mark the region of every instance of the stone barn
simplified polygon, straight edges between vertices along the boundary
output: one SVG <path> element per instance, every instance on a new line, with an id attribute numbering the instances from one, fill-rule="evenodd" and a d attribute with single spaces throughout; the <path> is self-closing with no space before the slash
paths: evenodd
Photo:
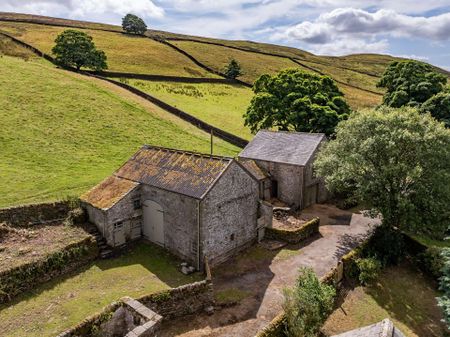
<path id="1" fill-rule="evenodd" d="M 111 247 L 123 246 L 129 241 L 142 237 L 165 248 L 201 270 L 206 256 L 212 266 L 219 263 L 258 239 L 258 225 L 265 220 L 258 216 L 262 205 L 259 201 L 259 182 L 242 164 L 231 158 L 215 156 L 151 146 L 144 146 L 116 172 L 81 197 L 82 203 L 88 214 L 90 221 L 96 225 Z"/>
<path id="2" fill-rule="evenodd" d="M 324 185 L 323 179 L 314 175 L 312 164 L 316 154 L 321 145 L 326 141 L 326 135 L 317 133 L 288 132 L 261 130 L 256 135 L 239 155 L 239 161 L 244 162 L 251 159 L 270 179 L 270 188 L 266 178 L 263 182 L 262 186 L 260 182 L 260 189 L 264 190 L 264 200 L 277 199 L 287 204 L 295 209 L 302 209 L 316 203 L 320 203 L 326 201 L 328 193 Z"/>

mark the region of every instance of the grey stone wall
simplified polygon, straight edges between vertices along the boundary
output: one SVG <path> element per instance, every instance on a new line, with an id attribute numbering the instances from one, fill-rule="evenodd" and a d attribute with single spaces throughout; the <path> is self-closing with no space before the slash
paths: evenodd
<path id="1" fill-rule="evenodd" d="M 162 316 L 164 320 L 172 319 L 178 317 L 203 311 L 206 308 L 214 304 L 213 284 L 209 280 L 204 280 L 157 293 L 137 298 L 138 301 Z"/>
<path id="2" fill-rule="evenodd" d="M 0 209 L 0 223 L 5 222 L 12 226 L 28 226 L 58 219 L 65 219 L 70 209 L 70 203 L 66 201 L 61 201 L 61 202 L 33 204 Z"/>
<path id="3" fill-rule="evenodd" d="M 140 200 L 141 192 L 141 186 L 138 186 L 130 192 L 106 212 L 107 218 L 106 230 L 104 231 L 108 233 L 106 237 L 108 244 L 115 247 L 114 228 L 114 224 L 119 222 L 123 223 L 125 234 L 125 238 L 126 242 L 141 237 L 141 229 L 136 236 L 136 232 L 133 233 L 132 228 L 138 226 L 141 228 L 142 220 L 142 208 L 134 209 L 134 200 Z"/>
<path id="4" fill-rule="evenodd" d="M 141 185 L 141 200 L 142 204 L 146 200 L 152 200 L 158 203 L 163 208 L 164 220 L 164 233 L 165 247 L 176 255 L 195 266 L 197 261 L 197 206 L 197 200 L 192 198 L 146 185 Z"/>
<path id="5" fill-rule="evenodd" d="M 272 178 L 278 182 L 278 199 L 296 208 L 302 208 L 303 200 L 303 167 L 289 164 L 276 163 L 258 160 L 257 163 L 269 173 L 272 177 Z"/>
<path id="6" fill-rule="evenodd" d="M 201 207 L 202 231 L 201 235 L 202 247 L 202 255 L 207 256 L 212 266 L 222 261 L 239 249 L 257 238 L 257 227 L 259 184 L 245 171 L 234 161 L 227 170 L 216 183 L 202 202 Z"/>

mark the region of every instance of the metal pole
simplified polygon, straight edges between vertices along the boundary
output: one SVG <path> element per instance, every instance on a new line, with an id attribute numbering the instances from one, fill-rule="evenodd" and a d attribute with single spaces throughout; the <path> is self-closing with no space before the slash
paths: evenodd
<path id="1" fill-rule="evenodd" d="M 211 155 L 213 155 L 213 141 L 214 133 L 212 128 L 211 131 L 211 138 L 210 142 L 211 148 L 210 153 L 211 151 Z"/>

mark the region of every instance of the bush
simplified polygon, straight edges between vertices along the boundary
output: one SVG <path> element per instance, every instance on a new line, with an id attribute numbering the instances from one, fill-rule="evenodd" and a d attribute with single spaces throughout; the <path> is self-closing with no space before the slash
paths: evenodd
<path id="1" fill-rule="evenodd" d="M 443 248 L 441 254 L 443 261 L 443 267 L 442 272 L 443 276 L 440 279 L 440 289 L 444 294 L 438 298 L 438 305 L 442 308 L 444 316 L 444 320 L 446 323 L 448 328 L 450 329 L 450 248 Z"/>
<path id="2" fill-rule="evenodd" d="M 437 247 L 428 247 L 425 252 L 418 254 L 417 261 L 421 268 L 426 272 L 430 273 L 435 279 L 439 279 L 442 275 L 442 271 L 444 267 L 444 260 L 442 254 L 442 249 Z"/>
<path id="3" fill-rule="evenodd" d="M 364 285 L 370 284 L 372 282 L 377 278 L 379 273 L 382 267 L 382 263 L 375 258 L 361 258 L 356 260 L 356 264 L 358 268 L 359 272 L 358 278 L 361 284 Z"/>
<path id="4" fill-rule="evenodd" d="M 381 262 L 383 266 L 397 264 L 405 254 L 406 248 L 403 235 L 400 231 L 389 226 L 378 226 L 369 241 L 364 254 L 365 256 L 377 258 Z"/>
<path id="5" fill-rule="evenodd" d="M 284 299 L 283 308 L 286 314 L 286 335 L 289 337 L 312 337 L 317 336 L 320 328 L 333 308 L 334 299 L 336 292 L 332 286 L 322 284 L 314 272 L 311 268 L 301 268 L 295 286 L 284 290 Z"/>

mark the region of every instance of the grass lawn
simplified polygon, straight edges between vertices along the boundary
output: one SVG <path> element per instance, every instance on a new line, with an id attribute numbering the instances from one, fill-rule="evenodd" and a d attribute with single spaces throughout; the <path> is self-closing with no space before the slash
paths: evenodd
<path id="1" fill-rule="evenodd" d="M 409 235 L 424 245 L 428 247 L 448 248 L 450 248 L 450 240 L 438 240 L 431 238 L 428 237 L 424 235 L 412 234 Z"/>
<path id="2" fill-rule="evenodd" d="M 0 137 L 2 159 L 0 165 L 0 207 L 16 204 L 53 200 L 77 195 L 93 186 L 114 171 L 144 143 L 209 153 L 210 135 L 147 102 L 115 86 L 58 69 L 41 60 L 27 62 L 22 59 L 4 56 L 0 61 L 0 118 L 2 122 Z M 215 145 L 215 154 L 235 155 L 239 149 L 216 138 Z"/>
<path id="3" fill-rule="evenodd" d="M 194 116 L 210 124 L 243 138 L 250 139 L 253 137 L 249 129 L 244 126 L 243 115 L 248 107 L 253 96 L 252 90 L 246 87 L 238 85 L 216 84 L 188 84 L 168 82 L 158 82 L 135 80 L 130 79 L 129 84 L 162 100 L 185 111 Z"/>
<path id="4" fill-rule="evenodd" d="M 147 38 L 131 36 L 119 33 L 107 32 L 96 30 L 83 30 L 88 34 L 92 36 L 97 47 L 107 54 L 109 70 L 125 72 L 180 76 L 203 77 L 217 77 L 206 71 L 195 64 L 185 56 L 165 45 Z M 50 55 L 57 35 L 69 28 L 46 26 L 37 24 L 6 22 L 0 22 L 0 31 L 4 31 L 23 41 L 28 43 Z"/>
<path id="5" fill-rule="evenodd" d="M 432 281 L 408 264 L 388 268 L 382 272 L 378 280 L 374 285 L 367 287 L 358 287 L 350 291 L 341 307 L 332 314 L 324 325 L 324 332 L 329 336 L 375 323 L 387 318 L 391 319 L 397 327 L 408 337 L 439 337 L 444 336 L 444 326 L 440 321 L 442 314 L 434 299 L 438 294 L 433 285 Z"/>
<path id="6" fill-rule="evenodd" d="M 74 274 L 56 279 L 41 286 L 36 287 L 33 291 L 20 296 L 8 306 L 0 306 L 0 335 L 10 337 L 51 337 L 80 322 L 88 316 L 94 314 L 113 301 L 125 296 L 136 297 L 200 280 L 202 275 L 196 274 L 186 276 L 177 270 L 178 261 L 162 248 L 141 243 L 136 246 L 132 251 L 120 257 L 107 260 L 98 260 Z"/>

